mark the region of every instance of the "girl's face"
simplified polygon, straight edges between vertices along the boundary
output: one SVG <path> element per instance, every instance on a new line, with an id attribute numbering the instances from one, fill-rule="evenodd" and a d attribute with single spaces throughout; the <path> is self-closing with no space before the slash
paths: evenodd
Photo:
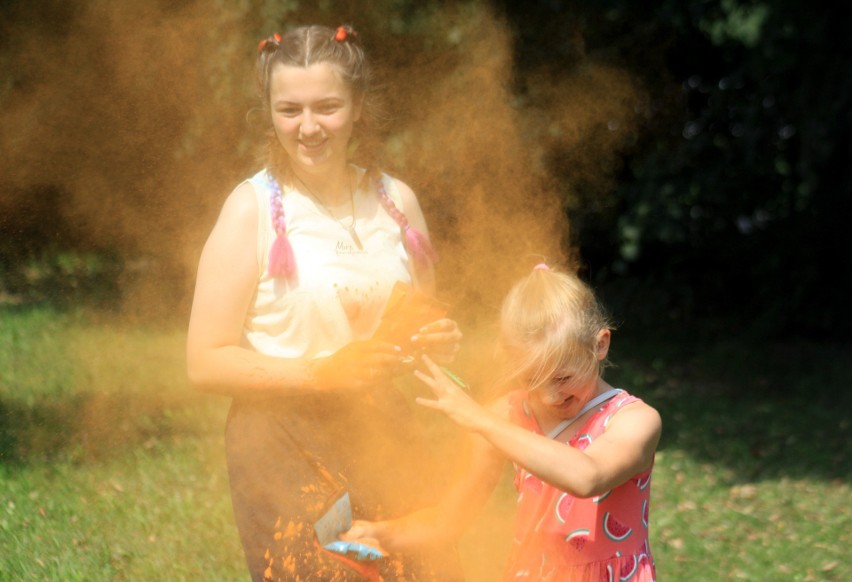
<path id="1" fill-rule="evenodd" d="M 598 375 L 594 374 L 584 378 L 575 378 L 572 368 L 564 368 L 543 384 L 530 391 L 530 398 L 534 403 L 538 403 L 555 416 L 567 419 L 577 415 L 584 405 L 595 396 L 598 388 Z"/>
<path id="2" fill-rule="evenodd" d="M 557 417 L 568 419 L 577 415 L 585 404 L 598 394 L 601 382 L 597 368 L 590 373 L 585 366 L 582 374 L 578 374 L 579 367 L 568 364 L 557 370 L 555 374 L 545 382 L 530 391 L 530 400 L 534 407 L 547 411 Z M 598 364 L 606 358 L 610 344 L 611 332 L 607 329 L 599 332 L 596 339 L 595 356 Z"/>
<path id="3" fill-rule="evenodd" d="M 318 63 L 305 68 L 279 64 L 274 66 L 270 76 L 270 106 L 272 122 L 277 138 L 297 169 L 312 173 L 335 164 L 346 164 L 348 143 L 355 123 L 359 118 L 361 111 L 360 103 L 355 103 L 351 89 L 330 63 Z"/>

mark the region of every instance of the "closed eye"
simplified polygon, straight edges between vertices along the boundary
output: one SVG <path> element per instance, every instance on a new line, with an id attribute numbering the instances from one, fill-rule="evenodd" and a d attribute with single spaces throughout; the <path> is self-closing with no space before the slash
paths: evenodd
<path id="1" fill-rule="evenodd" d="M 291 106 L 282 106 L 277 108 L 276 107 L 276 111 L 281 114 L 288 117 L 293 117 L 297 116 L 301 113 L 301 109 L 297 107 Z"/>
<path id="2" fill-rule="evenodd" d="M 318 114 L 325 115 L 333 114 L 342 107 L 342 104 L 336 101 L 331 102 L 323 102 L 315 106 L 315 110 Z"/>

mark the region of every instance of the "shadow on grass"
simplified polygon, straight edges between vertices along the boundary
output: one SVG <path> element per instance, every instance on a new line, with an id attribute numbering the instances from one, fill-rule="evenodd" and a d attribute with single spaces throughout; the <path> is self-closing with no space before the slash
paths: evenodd
<path id="1" fill-rule="evenodd" d="M 612 383 L 628 388 L 657 408 L 663 417 L 664 431 L 660 449 L 679 449 L 698 460 L 729 469 L 735 482 L 752 481 L 785 477 L 847 480 L 852 472 L 849 449 L 852 402 L 848 388 L 852 380 L 852 345 L 819 343 L 810 341 L 762 342 L 750 343 L 741 339 L 726 341 L 678 341 L 670 337 L 664 342 L 624 336 L 614 339 L 613 358 L 618 365 L 607 376 Z"/>
<path id="2" fill-rule="evenodd" d="M 42 400 L 32 404 L 13 401 L 0 401 L 0 464 L 10 467 L 23 466 L 31 463 L 69 460 L 76 462 L 98 461 L 124 452 L 133 447 L 151 448 L 162 442 L 184 435 L 194 435 L 206 430 L 202 416 L 209 415 L 216 399 L 197 399 L 190 394 L 184 397 L 132 394 L 83 394 L 56 400 Z"/>

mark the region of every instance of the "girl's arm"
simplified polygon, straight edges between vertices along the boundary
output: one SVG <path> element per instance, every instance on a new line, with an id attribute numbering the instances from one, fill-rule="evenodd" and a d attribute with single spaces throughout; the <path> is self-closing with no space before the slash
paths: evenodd
<path id="1" fill-rule="evenodd" d="M 228 197 L 201 254 L 187 338 L 187 371 L 191 383 L 200 389 L 231 394 L 258 391 L 355 387 L 390 373 L 390 367 L 398 362 L 392 346 L 375 342 L 354 342 L 330 357 L 311 362 L 299 359 L 287 359 L 267 356 L 241 346 L 241 339 L 244 320 L 255 292 L 259 274 L 259 269 L 256 251 L 258 210 L 253 186 L 244 182 Z"/>
<path id="2" fill-rule="evenodd" d="M 631 477 L 650 467 L 661 432 L 661 420 L 656 410 L 643 403 L 634 403 L 626 406 L 613 416 L 605 432 L 583 451 L 567 446 L 563 443 L 526 430 L 480 406 L 461 390 L 432 362 L 424 358 L 429 374 L 415 372 L 435 393 L 437 400 L 418 399 L 418 403 L 444 412 L 457 423 L 480 434 L 505 455 L 544 481 L 577 497 L 584 498 L 602 494 L 623 483 Z"/>
<path id="3" fill-rule="evenodd" d="M 373 522 L 356 520 L 349 531 L 341 537 L 348 540 L 376 539 L 384 549 L 391 551 L 402 551 L 419 546 L 445 543 L 457 540 L 486 503 L 500 478 L 505 459 L 491 444 L 478 435 L 470 434 L 467 443 L 467 454 L 458 478 L 436 506 L 428 507 L 396 519 Z"/>

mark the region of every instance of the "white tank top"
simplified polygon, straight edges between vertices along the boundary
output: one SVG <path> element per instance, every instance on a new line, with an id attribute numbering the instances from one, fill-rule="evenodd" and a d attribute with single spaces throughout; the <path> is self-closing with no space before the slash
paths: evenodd
<path id="1" fill-rule="evenodd" d="M 248 180 L 255 190 L 259 212 L 257 257 L 260 276 L 255 295 L 244 322 L 243 343 L 261 353 L 286 358 L 328 356 L 353 340 L 368 339 L 376 329 L 384 306 L 396 281 L 410 283 L 409 258 L 403 244 L 400 227 L 380 204 L 377 193 L 362 187 L 353 193 L 356 213 L 355 228 L 364 248 L 358 249 L 348 231 L 311 198 L 294 189 L 282 186 L 284 212 L 288 238 L 293 249 L 296 263 L 295 274 L 288 279 L 270 277 L 267 272 L 269 252 L 276 235 L 271 223 L 270 200 L 271 191 L 266 171 L 262 170 Z M 402 208 L 395 181 L 383 174 L 383 181 L 388 194 L 398 208 Z M 330 210 L 338 216 L 350 209 L 348 204 Z"/>

